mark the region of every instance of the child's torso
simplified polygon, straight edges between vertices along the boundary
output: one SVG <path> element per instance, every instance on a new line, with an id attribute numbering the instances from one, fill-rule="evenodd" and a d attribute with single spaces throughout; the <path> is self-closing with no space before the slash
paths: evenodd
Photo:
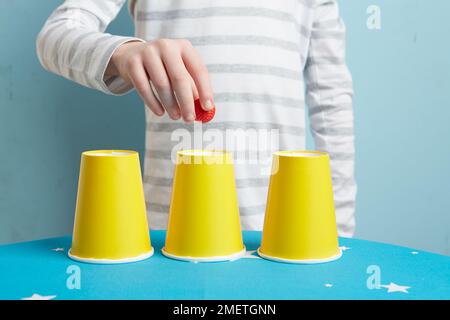
<path id="1" fill-rule="evenodd" d="M 309 0 L 288 0 L 284 1 L 258 0 L 222 0 L 214 1 L 164 0 L 136 0 L 131 3 L 136 29 L 136 36 L 149 41 L 160 38 L 184 38 L 190 40 L 199 52 L 208 68 L 214 91 L 214 97 L 217 108 L 216 116 L 212 122 L 202 128 L 203 145 L 199 146 L 191 126 L 170 120 L 167 116 L 159 118 L 147 111 L 147 124 L 145 174 L 145 187 L 150 218 L 154 227 L 164 227 L 170 196 L 174 149 L 193 147 L 224 148 L 234 151 L 241 149 L 256 149 L 265 152 L 266 163 L 262 166 L 260 158 L 254 164 L 248 155 L 242 163 L 237 162 L 235 166 L 241 217 L 244 228 L 259 229 L 262 224 L 268 181 L 266 166 L 271 152 L 277 149 L 287 149 L 304 148 L 305 140 L 304 92 L 303 71 L 308 51 L 309 37 L 312 24 L 312 12 Z M 179 142 L 179 136 L 189 137 L 190 146 Z M 231 145 L 226 142 L 230 140 L 247 141 L 241 145 Z M 277 143 L 267 143 L 271 139 L 275 139 Z"/>

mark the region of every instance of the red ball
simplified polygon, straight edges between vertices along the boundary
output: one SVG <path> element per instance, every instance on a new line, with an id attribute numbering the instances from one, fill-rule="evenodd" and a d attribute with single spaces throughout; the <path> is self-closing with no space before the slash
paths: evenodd
<path id="1" fill-rule="evenodd" d="M 211 121 L 214 118 L 216 110 L 215 107 L 212 109 L 208 111 L 205 111 L 201 106 L 200 100 L 198 99 L 197 99 L 194 101 L 195 105 L 195 111 L 196 117 L 195 121 L 196 121 L 204 123 Z"/>

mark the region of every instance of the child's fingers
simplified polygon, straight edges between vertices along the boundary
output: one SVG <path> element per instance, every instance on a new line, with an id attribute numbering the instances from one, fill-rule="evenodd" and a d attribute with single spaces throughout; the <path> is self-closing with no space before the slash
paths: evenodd
<path id="1" fill-rule="evenodd" d="M 213 93 L 212 86 L 209 78 L 209 74 L 207 69 L 200 56 L 198 53 L 188 40 L 183 46 L 182 53 L 182 58 L 186 68 L 192 77 L 195 83 L 198 93 L 202 108 L 207 111 L 214 108 Z"/>
<path id="2" fill-rule="evenodd" d="M 175 50 L 167 50 L 162 53 L 162 59 L 171 83 L 172 88 L 174 92 L 184 120 L 189 123 L 195 120 L 195 114 L 193 92 L 191 78 L 184 64 L 180 54 Z"/>
<path id="3" fill-rule="evenodd" d="M 155 55 L 144 55 L 144 65 L 149 76 L 152 84 L 159 98 L 162 105 L 167 111 L 169 115 L 173 120 L 177 120 L 180 118 L 180 114 L 179 107 L 173 92 L 170 81 L 167 75 L 166 71 L 162 62 L 159 56 Z"/>
<path id="4" fill-rule="evenodd" d="M 142 64 L 137 61 L 134 63 L 130 63 L 129 68 L 129 77 L 139 95 L 143 99 L 145 103 L 156 115 L 161 116 L 164 114 L 164 109 L 158 100 L 155 96 L 150 86 L 149 80 L 145 71 Z"/>
<path id="5" fill-rule="evenodd" d="M 191 85 L 193 92 L 194 101 L 198 99 L 199 99 L 199 94 L 195 83 L 191 76 L 190 77 Z"/>

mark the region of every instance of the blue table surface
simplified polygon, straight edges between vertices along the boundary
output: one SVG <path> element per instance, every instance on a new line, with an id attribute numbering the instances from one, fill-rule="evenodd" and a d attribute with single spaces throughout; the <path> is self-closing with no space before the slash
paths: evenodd
<path id="1" fill-rule="evenodd" d="M 151 231 L 155 255 L 149 259 L 135 263 L 116 265 L 96 265 L 80 263 L 71 260 L 66 256 L 71 242 L 71 237 L 64 237 L 0 246 L 0 299 L 22 299 L 26 298 L 43 299 L 450 299 L 450 257 L 392 245 L 354 239 L 340 238 L 340 246 L 344 249 L 342 259 L 330 263 L 311 265 L 295 265 L 267 261 L 256 256 L 255 250 L 259 245 L 262 233 L 253 231 L 244 232 L 244 241 L 248 251 L 246 257 L 232 262 L 208 263 L 181 262 L 163 257 L 160 251 L 165 239 L 165 231 Z M 381 286 L 373 288 L 367 284 L 372 282 L 374 275 L 379 277 Z"/>

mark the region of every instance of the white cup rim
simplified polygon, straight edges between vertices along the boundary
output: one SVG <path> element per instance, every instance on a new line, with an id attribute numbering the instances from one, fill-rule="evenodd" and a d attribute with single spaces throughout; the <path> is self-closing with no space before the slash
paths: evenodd
<path id="1" fill-rule="evenodd" d="M 328 156 L 328 153 L 320 151 L 308 150 L 294 150 L 290 151 L 279 151 L 274 153 L 274 155 L 284 157 L 289 157 L 308 158 L 314 158 Z"/>
<path id="2" fill-rule="evenodd" d="M 122 157 L 133 156 L 137 154 L 137 152 L 136 151 L 126 150 L 91 150 L 89 151 L 85 151 L 82 153 L 84 156 L 103 157 L 113 157 L 124 156 Z"/>

